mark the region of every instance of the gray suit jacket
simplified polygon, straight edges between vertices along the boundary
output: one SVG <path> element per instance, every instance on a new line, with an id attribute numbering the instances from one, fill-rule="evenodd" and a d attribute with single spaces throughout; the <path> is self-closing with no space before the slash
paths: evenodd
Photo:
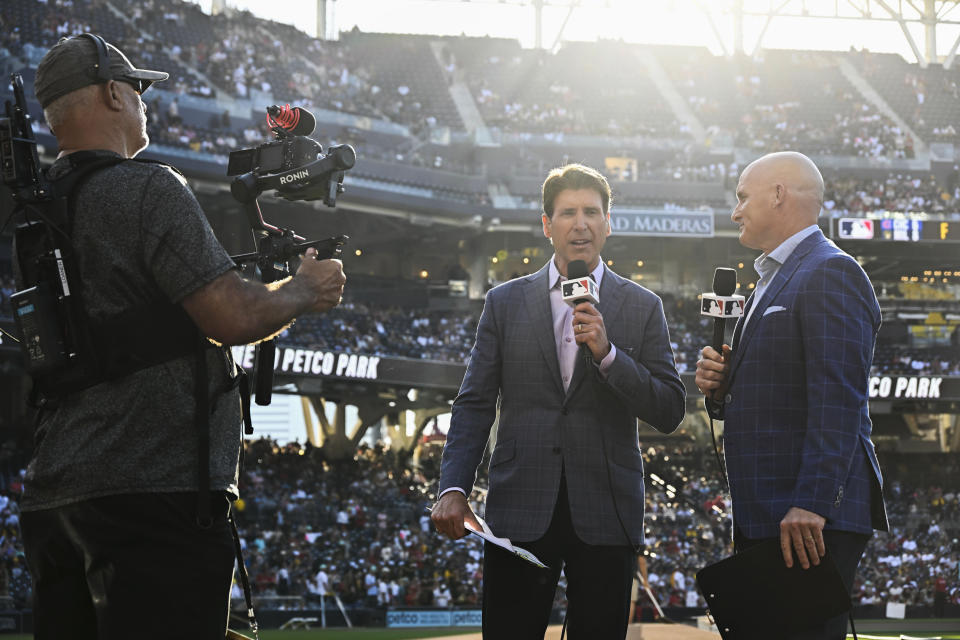
<path id="1" fill-rule="evenodd" d="M 632 544 L 642 543 L 644 494 L 642 460 L 638 439 L 638 417 L 666 434 L 674 430 L 684 416 L 684 388 L 676 370 L 661 301 L 656 295 L 605 268 L 598 307 L 617 354 L 604 382 L 590 372 L 579 357 L 568 391 L 564 393 L 552 327 L 547 264 L 538 273 L 502 284 L 488 292 L 467 369 L 454 407 L 441 467 L 440 492 L 450 487 L 471 489 L 499 408 L 498 439 L 490 461 L 486 519 L 495 533 L 517 542 L 534 541 L 547 531 L 556 502 L 562 470 L 566 476 L 573 525 L 578 536 L 587 544 L 620 545 L 627 543 L 615 509 L 613 495 Z"/>

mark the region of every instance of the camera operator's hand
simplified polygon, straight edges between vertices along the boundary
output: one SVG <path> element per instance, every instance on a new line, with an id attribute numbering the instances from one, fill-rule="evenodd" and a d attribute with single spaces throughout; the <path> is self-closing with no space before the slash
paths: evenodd
<path id="1" fill-rule="evenodd" d="M 244 278 L 235 270 L 229 271 L 183 299 L 182 305 L 204 335 L 223 345 L 247 344 L 272 337 L 287 327 L 292 319 L 305 312 L 315 311 L 326 312 L 340 303 L 346 281 L 341 262 L 334 259 L 316 260 L 316 249 L 309 248 L 295 276 L 267 285 Z"/>
<path id="2" fill-rule="evenodd" d="M 310 310 L 320 312 L 327 311 L 341 303 L 346 278 L 342 266 L 342 262 L 336 259 L 316 260 L 317 252 L 315 248 L 308 248 L 295 276 L 295 280 L 302 280 L 315 297 L 315 301 Z"/>

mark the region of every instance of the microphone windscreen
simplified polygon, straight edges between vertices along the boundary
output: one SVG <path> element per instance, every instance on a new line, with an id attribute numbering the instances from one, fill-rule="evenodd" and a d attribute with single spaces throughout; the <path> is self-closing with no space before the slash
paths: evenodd
<path id="1" fill-rule="evenodd" d="M 567 279 L 575 279 L 587 277 L 590 275 L 584 260 L 574 260 L 569 262 L 567 270 Z"/>
<path id="2" fill-rule="evenodd" d="M 713 282 L 713 293 L 720 296 L 729 296 L 733 295 L 736 288 L 737 278 L 735 269 L 718 267 L 715 271 Z"/>
<path id="3" fill-rule="evenodd" d="M 315 116 L 311 112 L 299 107 L 295 107 L 295 111 L 299 114 L 299 119 L 296 125 L 290 133 L 293 135 L 302 136 L 308 136 L 315 130 L 316 124 Z"/>

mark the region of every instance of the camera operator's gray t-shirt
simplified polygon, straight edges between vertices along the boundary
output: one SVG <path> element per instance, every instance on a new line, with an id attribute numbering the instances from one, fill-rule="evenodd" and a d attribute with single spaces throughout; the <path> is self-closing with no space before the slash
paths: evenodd
<path id="1" fill-rule="evenodd" d="M 144 369 L 118 380 L 101 383 L 57 401 L 51 410 L 44 410 L 35 437 L 35 450 L 26 475 L 22 507 L 25 511 L 51 508 L 78 501 L 112 494 L 193 491 L 197 490 L 198 440 L 194 425 L 193 373 L 196 356 L 192 354 Z M 98 321 L 135 307 L 165 301 L 178 302 L 235 266 L 215 237 L 198 203 L 181 177 L 165 166 L 128 161 L 92 173 L 77 192 L 73 233 L 88 314 Z M 233 384 L 234 365 L 229 349 L 206 349 L 211 403 L 210 432 L 210 489 L 236 492 L 242 426 L 240 396 Z M 51 167 L 50 177 L 55 179 L 71 169 L 68 161 L 62 158 Z"/>

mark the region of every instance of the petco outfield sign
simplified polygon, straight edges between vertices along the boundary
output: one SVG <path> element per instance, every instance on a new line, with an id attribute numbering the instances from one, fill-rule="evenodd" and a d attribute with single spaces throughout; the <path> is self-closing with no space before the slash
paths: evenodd
<path id="1" fill-rule="evenodd" d="M 954 398 L 958 397 L 957 380 L 941 377 L 875 376 L 870 378 L 869 385 L 869 395 L 871 399 L 905 398 L 916 399 L 929 399 Z"/>
<path id="2" fill-rule="evenodd" d="M 386 616 L 386 627 L 480 627 L 482 620 L 482 610 L 409 610 L 388 610 Z"/>
<path id="3" fill-rule="evenodd" d="M 466 364 L 338 351 L 306 349 L 286 346 L 278 346 L 275 353 L 274 369 L 276 376 L 294 378 L 327 378 L 345 380 L 369 381 L 390 384 L 457 390 L 464 374 Z M 248 371 L 254 366 L 255 347 L 251 345 L 232 347 L 233 359 Z"/>

